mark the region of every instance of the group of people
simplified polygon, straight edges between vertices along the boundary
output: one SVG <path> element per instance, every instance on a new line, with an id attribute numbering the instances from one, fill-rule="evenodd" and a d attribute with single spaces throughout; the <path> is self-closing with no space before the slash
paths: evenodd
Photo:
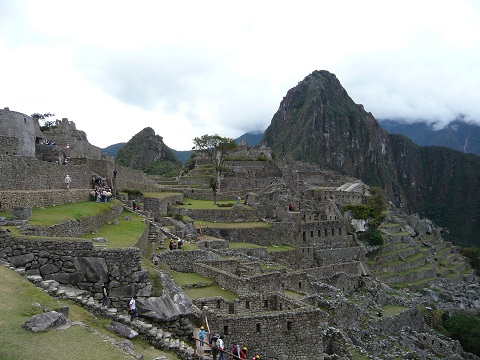
<path id="1" fill-rule="evenodd" d="M 225 352 L 225 345 L 224 336 L 216 334 L 209 337 L 209 345 L 213 359 L 213 360 L 217 360 L 217 355 L 219 360 L 225 360 L 224 356 Z M 248 348 L 241 343 L 233 345 L 231 352 L 237 359 L 247 359 Z M 209 333 L 204 326 L 201 326 L 198 332 L 198 337 L 200 344 L 199 344 L 201 348 L 204 348 L 206 336 L 210 334 Z M 251 360 L 260 360 L 260 355 L 256 354 Z"/>
<path id="2" fill-rule="evenodd" d="M 177 250 L 175 249 L 181 250 L 183 245 L 183 243 L 182 239 L 180 239 L 176 242 L 173 241 L 173 239 L 170 239 L 169 245 L 169 249 L 172 250 Z"/>
<path id="3" fill-rule="evenodd" d="M 107 187 L 103 188 L 104 187 L 99 187 L 94 190 L 92 190 L 91 195 L 93 201 L 100 202 L 106 202 L 111 201 L 112 194 L 111 189 Z"/>

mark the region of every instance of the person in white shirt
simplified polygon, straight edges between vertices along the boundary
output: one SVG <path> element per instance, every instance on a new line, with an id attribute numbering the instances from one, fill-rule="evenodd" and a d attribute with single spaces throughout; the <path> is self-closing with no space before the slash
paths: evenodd
<path id="1" fill-rule="evenodd" d="M 130 321 L 134 321 L 132 320 L 138 315 L 138 311 L 136 307 L 136 302 L 137 296 L 133 296 L 130 300 L 129 303 L 129 307 L 130 317 L 131 315 Z"/>

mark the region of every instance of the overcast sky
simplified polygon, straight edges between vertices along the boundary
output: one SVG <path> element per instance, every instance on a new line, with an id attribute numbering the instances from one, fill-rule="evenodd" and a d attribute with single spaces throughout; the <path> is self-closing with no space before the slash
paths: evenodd
<path id="1" fill-rule="evenodd" d="M 265 131 L 286 92 L 314 70 L 327 70 L 335 74 L 355 102 L 360 103 L 378 119 L 386 118 L 427 119 L 444 125 L 462 113 L 471 121 L 480 122 L 480 2 L 461 0 L 371 1 L 367 0 L 267 1 L 179 1 L 106 1 L 0 0 L 0 107 L 27 114 L 53 112 L 56 119 L 67 118 L 75 123 L 78 129 L 86 132 L 90 143 L 100 147 L 126 141 L 149 125 L 163 138 L 166 145 L 177 150 L 189 150 L 196 135 L 213 134 L 235 138 L 247 131 Z"/>

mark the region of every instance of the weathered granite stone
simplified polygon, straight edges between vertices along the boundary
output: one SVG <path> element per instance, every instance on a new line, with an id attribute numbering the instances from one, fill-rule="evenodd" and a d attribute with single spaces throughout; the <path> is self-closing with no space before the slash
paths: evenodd
<path id="1" fill-rule="evenodd" d="M 84 276 L 82 273 L 78 272 L 73 272 L 75 273 L 58 273 L 52 274 L 50 275 L 52 279 L 62 284 L 77 284 L 83 281 L 84 280 Z"/>
<path id="2" fill-rule="evenodd" d="M 108 330 L 126 338 L 131 339 L 135 338 L 138 334 L 138 333 L 127 326 L 118 322 L 114 321 L 112 321 L 108 327 L 107 325 L 107 330 Z"/>
<path id="3" fill-rule="evenodd" d="M 57 329 L 65 329 L 73 325 L 71 321 L 61 313 L 54 311 L 49 312 L 36 315 L 26 321 L 22 326 L 24 328 L 29 331 L 36 333 L 42 331 Z"/>
<path id="4" fill-rule="evenodd" d="M 19 267 L 25 266 L 28 263 L 34 260 L 34 254 L 30 253 L 27 254 L 9 257 L 8 259 L 14 266 Z"/>
<path id="5" fill-rule="evenodd" d="M 85 277 L 86 281 L 97 282 L 104 282 L 108 281 L 108 270 L 106 262 L 104 258 L 86 257 L 75 257 L 73 262 L 75 269 L 81 272 Z"/>
<path id="6" fill-rule="evenodd" d="M 57 266 L 49 263 L 40 267 L 40 272 L 43 276 L 54 273 L 58 272 L 61 269 Z"/>

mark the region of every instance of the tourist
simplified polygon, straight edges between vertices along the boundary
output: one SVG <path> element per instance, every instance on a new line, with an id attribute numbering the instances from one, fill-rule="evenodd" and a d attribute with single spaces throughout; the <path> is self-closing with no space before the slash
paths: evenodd
<path id="1" fill-rule="evenodd" d="M 115 168 L 113 172 L 114 178 L 114 180 L 117 176 L 117 169 Z"/>
<path id="2" fill-rule="evenodd" d="M 240 344 L 235 344 L 232 348 L 232 352 L 236 357 L 241 359 L 243 353 L 242 348 Z"/>
<path id="3" fill-rule="evenodd" d="M 129 309 L 130 317 L 130 321 L 134 321 L 132 320 L 138 315 L 138 311 L 136 306 L 136 302 L 137 296 L 134 296 L 130 299 L 129 304 Z"/>
<path id="4" fill-rule="evenodd" d="M 247 353 L 248 349 L 245 345 L 242 350 L 244 358 L 246 359 L 247 357 Z"/>
<path id="5" fill-rule="evenodd" d="M 260 355 L 257 354 L 256 356 L 251 359 L 253 360 L 259 360 L 260 359 Z"/>
<path id="6" fill-rule="evenodd" d="M 203 348 L 204 346 L 204 339 L 206 334 L 208 334 L 208 331 L 204 330 L 204 326 L 201 326 L 199 331 L 198 332 L 198 337 L 200 340 L 200 347 Z"/>
<path id="7" fill-rule="evenodd" d="M 179 250 L 181 250 L 183 245 L 183 243 L 182 239 L 179 239 L 177 243 L 177 246 Z"/>
<path id="8" fill-rule="evenodd" d="M 105 307 L 107 303 L 108 295 L 108 287 L 106 283 L 103 283 L 102 286 L 102 307 Z"/>
<path id="9" fill-rule="evenodd" d="M 132 208 L 135 212 L 136 208 L 136 203 L 135 199 L 133 199 L 132 204 Z"/>
<path id="10" fill-rule="evenodd" d="M 66 188 L 66 189 L 70 189 L 69 188 L 71 182 L 71 179 L 69 175 L 67 174 L 65 178 Z"/>
<path id="11" fill-rule="evenodd" d="M 218 349 L 217 346 L 217 342 L 219 338 L 219 335 L 217 334 L 213 336 L 210 339 L 211 352 L 213 360 L 217 360 Z"/>
<path id="12" fill-rule="evenodd" d="M 169 245 L 169 249 L 172 250 L 174 249 L 174 243 L 172 239 L 170 239 Z"/>
<path id="13" fill-rule="evenodd" d="M 219 356 L 219 360 L 224 360 L 224 337 L 225 336 L 221 335 L 217 342 L 217 346 L 220 354 Z"/>

